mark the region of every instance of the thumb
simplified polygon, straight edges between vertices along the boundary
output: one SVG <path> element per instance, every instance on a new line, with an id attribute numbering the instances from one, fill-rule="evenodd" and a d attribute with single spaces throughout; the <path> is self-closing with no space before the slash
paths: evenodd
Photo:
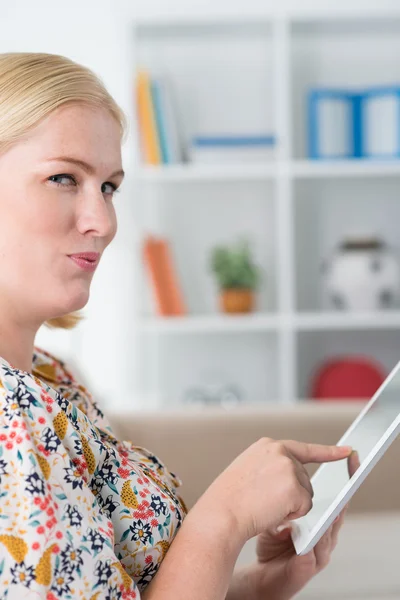
<path id="1" fill-rule="evenodd" d="M 282 541 L 288 539 L 291 535 L 291 525 L 290 521 L 286 521 L 276 528 L 276 531 L 274 537 L 278 540 Z"/>
<path id="2" fill-rule="evenodd" d="M 292 440 L 282 441 L 285 446 L 294 456 L 298 460 L 303 464 L 310 463 L 319 463 L 335 461 L 349 457 L 352 451 L 351 446 L 332 446 L 316 444 L 304 443 Z"/>

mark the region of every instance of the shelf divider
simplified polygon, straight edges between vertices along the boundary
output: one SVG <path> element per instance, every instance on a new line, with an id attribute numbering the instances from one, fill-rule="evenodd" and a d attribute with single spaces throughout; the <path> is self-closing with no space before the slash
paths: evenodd
<path id="1" fill-rule="evenodd" d="M 296 378 L 295 334 L 291 323 L 294 309 L 294 287 L 291 275 L 294 266 L 293 241 L 293 230 L 292 181 L 290 175 L 290 171 L 287 167 L 292 153 L 292 136 L 291 103 L 290 26 L 289 21 L 283 17 L 277 17 L 274 23 L 274 100 L 277 146 L 275 203 L 277 241 L 276 248 L 277 289 L 278 293 L 277 303 L 280 314 L 286 317 L 280 329 L 278 343 L 279 365 L 279 395 L 282 403 L 293 403 L 296 396 Z"/>

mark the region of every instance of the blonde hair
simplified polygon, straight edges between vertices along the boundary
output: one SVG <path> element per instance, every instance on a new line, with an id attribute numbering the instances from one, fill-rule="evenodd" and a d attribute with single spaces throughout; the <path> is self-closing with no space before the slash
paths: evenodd
<path id="1" fill-rule="evenodd" d="M 120 125 L 121 135 L 121 144 L 125 141 L 128 125 L 126 116 L 106 89 L 101 79 L 91 70 L 63 56 L 56 54 L 18 52 L 0 54 L 0 154 L 19 141 L 44 118 L 61 105 L 77 103 L 108 110 Z M 84 318 L 78 311 L 45 321 L 45 326 L 52 328 L 72 329 Z"/>

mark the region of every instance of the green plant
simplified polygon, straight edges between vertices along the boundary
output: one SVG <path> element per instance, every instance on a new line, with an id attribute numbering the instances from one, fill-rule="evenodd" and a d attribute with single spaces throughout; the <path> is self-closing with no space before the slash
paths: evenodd
<path id="1" fill-rule="evenodd" d="M 261 271 L 254 263 L 251 256 L 250 246 L 248 240 L 244 239 L 239 239 L 236 243 L 229 246 L 216 246 L 212 249 L 210 259 L 210 266 L 217 279 L 220 289 L 230 289 L 234 288 L 241 289 L 256 289 L 261 279 Z"/>

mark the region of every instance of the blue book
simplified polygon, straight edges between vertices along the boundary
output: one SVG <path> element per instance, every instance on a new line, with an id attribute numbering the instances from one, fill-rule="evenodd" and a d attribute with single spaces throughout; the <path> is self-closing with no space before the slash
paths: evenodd
<path id="1" fill-rule="evenodd" d="M 164 164 L 176 164 L 184 161 L 185 155 L 181 123 L 179 120 L 179 114 L 177 102 L 172 83 L 170 79 L 167 75 L 161 74 L 153 78 L 152 93 L 152 99 L 155 111 L 157 128 L 159 137 L 162 159 Z"/>
<path id="2" fill-rule="evenodd" d="M 239 148 L 254 147 L 269 147 L 274 145 L 276 141 L 275 136 L 271 135 L 218 135 L 214 136 L 196 136 L 191 140 L 194 147 L 235 147 Z"/>
<path id="3" fill-rule="evenodd" d="M 318 88 L 309 90 L 308 97 L 308 156 L 312 159 L 348 159 L 361 157 L 362 135 L 361 95 L 349 89 L 331 88 Z"/>
<path id="4" fill-rule="evenodd" d="M 400 85 L 386 86 L 372 86 L 366 89 L 362 95 L 362 113 L 363 125 L 365 132 L 363 137 L 362 156 L 369 159 L 398 159 L 400 156 Z"/>
<path id="5" fill-rule="evenodd" d="M 162 162 L 163 164 L 167 164 L 171 162 L 171 161 L 168 149 L 167 136 L 164 120 L 165 119 L 165 115 L 162 109 L 161 101 L 161 92 L 159 82 L 156 80 L 152 79 L 151 84 L 151 92 L 152 100 L 154 108 L 157 132 L 158 133 Z"/>

